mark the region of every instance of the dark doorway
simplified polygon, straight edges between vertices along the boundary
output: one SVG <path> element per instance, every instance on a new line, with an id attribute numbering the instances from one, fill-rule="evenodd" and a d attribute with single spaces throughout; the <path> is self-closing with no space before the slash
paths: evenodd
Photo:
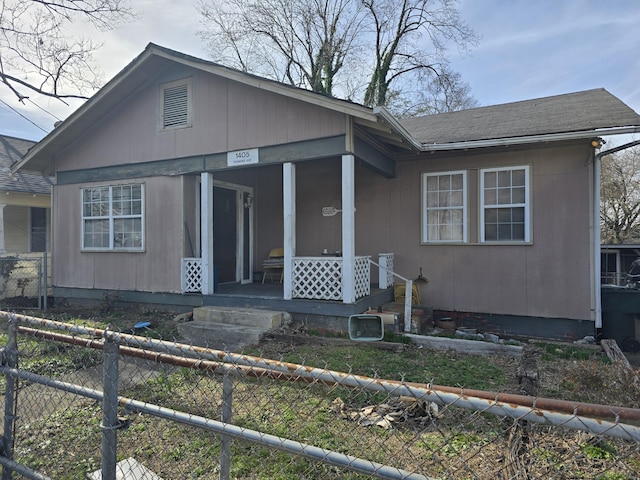
<path id="1" fill-rule="evenodd" d="M 217 279 L 220 283 L 237 281 L 236 267 L 237 223 L 237 195 L 235 190 L 214 186 L 213 206 L 214 238 L 214 263 L 217 270 Z"/>
<path id="2" fill-rule="evenodd" d="M 30 252 L 45 252 L 47 249 L 46 226 L 47 228 L 47 209 L 43 208 L 31 207 L 30 212 L 31 217 L 30 234 Z"/>

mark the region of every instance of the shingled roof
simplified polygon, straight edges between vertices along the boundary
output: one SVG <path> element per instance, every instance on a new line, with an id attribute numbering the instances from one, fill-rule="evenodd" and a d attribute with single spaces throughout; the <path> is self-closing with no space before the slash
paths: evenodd
<path id="1" fill-rule="evenodd" d="M 19 172 L 10 177 L 10 166 L 22 158 L 23 156 L 36 142 L 31 141 L 8 136 L 0 135 L 0 191 L 21 193 L 50 195 L 52 183 L 51 178 Z"/>
<path id="2" fill-rule="evenodd" d="M 441 144 L 562 133 L 640 125 L 640 115 L 604 89 L 595 89 L 580 92 L 460 111 L 403 119 L 399 120 L 402 126 L 418 141 L 423 144 Z"/>

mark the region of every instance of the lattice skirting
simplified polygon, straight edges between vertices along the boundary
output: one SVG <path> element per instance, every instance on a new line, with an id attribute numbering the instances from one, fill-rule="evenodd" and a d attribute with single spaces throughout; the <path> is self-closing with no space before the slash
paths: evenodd
<path id="1" fill-rule="evenodd" d="M 198 293 L 202 291 L 202 263 L 201 258 L 183 258 L 181 266 L 181 283 L 182 293 Z"/>

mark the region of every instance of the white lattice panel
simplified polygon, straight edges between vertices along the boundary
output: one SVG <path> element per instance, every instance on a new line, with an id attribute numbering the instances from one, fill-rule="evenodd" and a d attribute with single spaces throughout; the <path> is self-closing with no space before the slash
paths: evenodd
<path id="1" fill-rule="evenodd" d="M 354 284 L 355 292 L 355 299 L 370 295 L 370 268 L 369 257 L 355 257 L 355 280 Z"/>
<path id="2" fill-rule="evenodd" d="M 182 258 L 181 267 L 181 281 L 182 293 L 198 293 L 202 291 L 202 263 L 201 258 Z"/>
<path id="3" fill-rule="evenodd" d="M 379 288 L 383 289 L 390 288 L 394 283 L 393 273 L 394 269 L 394 253 L 379 253 L 379 265 L 386 268 L 381 269 L 379 277 Z"/>
<path id="4" fill-rule="evenodd" d="M 292 275 L 293 281 L 293 290 L 292 294 L 293 298 L 315 299 L 326 300 L 342 300 L 342 259 L 335 257 L 326 258 L 314 257 L 298 257 L 294 258 Z"/>

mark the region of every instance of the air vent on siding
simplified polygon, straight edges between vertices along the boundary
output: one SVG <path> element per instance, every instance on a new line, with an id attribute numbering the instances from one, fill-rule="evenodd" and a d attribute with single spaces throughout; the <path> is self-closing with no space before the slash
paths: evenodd
<path id="1" fill-rule="evenodd" d="M 188 84 L 183 84 L 165 88 L 164 91 L 163 128 L 168 128 L 185 126 L 189 126 L 188 92 Z"/>

